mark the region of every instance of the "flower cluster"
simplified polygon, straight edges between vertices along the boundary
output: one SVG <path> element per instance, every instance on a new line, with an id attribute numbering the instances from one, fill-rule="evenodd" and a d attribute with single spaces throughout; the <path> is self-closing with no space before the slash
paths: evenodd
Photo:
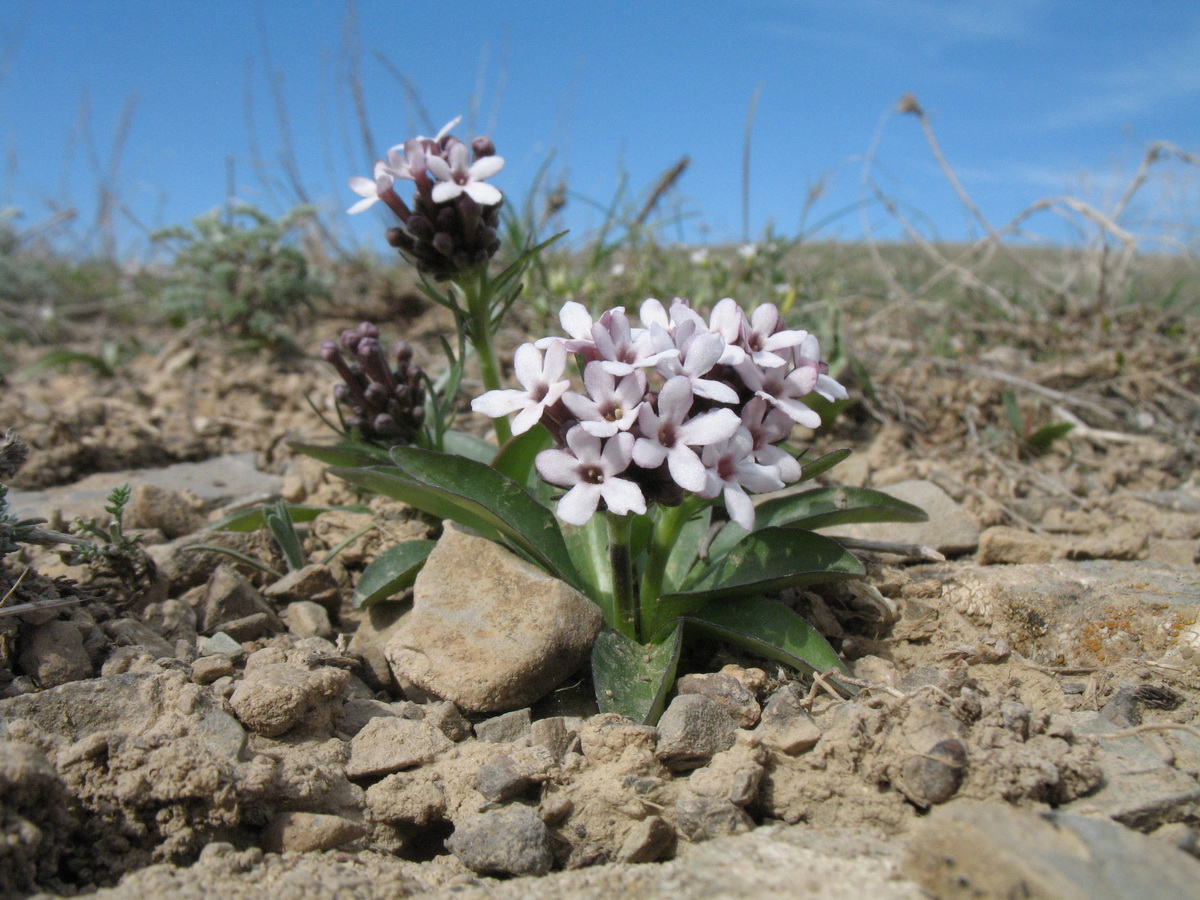
<path id="1" fill-rule="evenodd" d="M 748 316 L 732 298 L 718 302 L 707 321 L 678 297 L 667 309 L 656 299 L 647 299 L 640 308 L 641 327 L 633 327 L 622 306 L 607 311 L 595 321 L 582 305 L 569 301 L 559 313 L 566 338 L 546 338 L 518 348 L 514 369 L 522 390 L 492 390 L 473 400 L 472 409 L 494 418 L 514 413 L 513 432 L 519 434 L 541 422 L 555 438 L 556 446 L 537 455 L 536 466 L 544 480 L 568 489 L 557 505 L 558 517 L 573 525 L 585 524 L 601 505 L 614 514 L 646 513 L 648 503 L 678 504 L 686 491 L 706 499 L 722 498 L 731 519 L 751 531 L 755 515 L 749 494 L 778 490 L 801 477 L 801 465 L 781 446 L 796 424 L 816 428 L 821 418 L 802 400 L 813 391 L 830 400 L 847 397 L 845 389 L 828 375 L 814 334 L 787 328 L 774 304 L 761 304 Z M 584 393 L 574 392 L 564 374 L 570 353 L 583 363 Z"/>
<path id="2" fill-rule="evenodd" d="M 425 418 L 424 401 L 424 372 L 412 361 L 413 349 L 403 340 L 396 341 L 393 351 L 395 367 L 390 366 L 380 344 L 378 327 L 364 321 L 357 328 L 343 331 L 339 343 L 327 341 L 321 345 L 321 357 L 338 371 L 343 381 L 334 387 L 334 398 L 349 409 L 350 414 L 344 417 L 344 424 L 366 440 L 391 445 L 412 443 L 419 433 Z M 343 350 L 351 358 L 349 363 L 343 355 Z"/>
<path id="3" fill-rule="evenodd" d="M 501 171 L 505 160 L 497 155 L 491 139 L 478 137 L 468 146 L 448 132 L 461 120 L 456 118 L 445 126 L 433 139 L 419 136 L 394 147 L 375 164 L 372 178 L 356 176 L 349 179 L 350 188 L 364 198 L 349 209 L 350 214 L 362 211 L 382 200 L 404 224 L 388 230 L 388 242 L 413 262 L 422 273 L 443 281 L 487 262 L 499 247 L 498 226 L 503 194 L 484 180 Z M 410 207 L 396 192 L 396 181 L 413 181 L 416 189 Z"/>

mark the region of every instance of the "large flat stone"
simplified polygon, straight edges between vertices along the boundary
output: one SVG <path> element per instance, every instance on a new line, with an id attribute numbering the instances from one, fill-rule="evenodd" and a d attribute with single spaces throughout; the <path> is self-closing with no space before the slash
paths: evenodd
<path id="1" fill-rule="evenodd" d="M 975 521 L 948 495 L 933 482 L 920 480 L 910 480 L 884 486 L 881 490 L 897 499 L 916 505 L 928 513 L 929 521 L 916 523 L 868 523 L 837 526 L 821 529 L 822 533 L 835 537 L 848 537 L 860 539 L 915 544 L 930 547 L 948 556 L 973 552 L 978 544 L 980 533 Z"/>

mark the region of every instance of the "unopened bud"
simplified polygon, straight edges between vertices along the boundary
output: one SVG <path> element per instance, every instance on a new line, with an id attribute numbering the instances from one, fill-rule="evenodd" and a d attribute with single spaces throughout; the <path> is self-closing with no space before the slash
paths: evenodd
<path id="1" fill-rule="evenodd" d="M 495 146 L 491 139 L 487 137 L 481 136 L 473 139 L 471 146 L 476 160 L 485 157 L 495 155 Z"/>

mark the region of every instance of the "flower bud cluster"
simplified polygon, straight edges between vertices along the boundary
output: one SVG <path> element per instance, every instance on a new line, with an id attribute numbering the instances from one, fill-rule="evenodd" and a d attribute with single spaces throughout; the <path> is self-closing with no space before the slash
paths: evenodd
<path id="1" fill-rule="evenodd" d="M 424 404 L 425 398 L 424 373 L 412 360 L 412 347 L 401 339 L 393 347 L 394 367 L 390 364 L 380 344 L 378 327 L 364 321 L 357 328 L 343 331 L 339 342 L 327 341 L 321 345 L 321 357 L 335 368 L 343 381 L 334 387 L 334 399 L 350 411 L 343 418 L 345 425 L 365 440 L 391 445 L 412 443 L 420 432 L 425 416 Z"/>
<path id="2" fill-rule="evenodd" d="M 388 150 L 386 159 L 376 161 L 372 178 L 356 176 L 349 179 L 349 186 L 363 198 L 348 210 L 355 214 L 382 200 L 403 223 L 388 230 L 387 241 L 414 263 L 421 272 L 437 280 L 446 280 L 487 262 L 500 246 L 498 231 L 502 193 L 484 180 L 502 170 L 504 159 L 496 155 L 491 139 L 478 137 L 468 146 L 448 132 L 460 121 L 455 118 L 432 139 L 418 136 Z M 396 181 L 412 181 L 416 187 L 410 206 L 396 193 Z"/>
<path id="3" fill-rule="evenodd" d="M 747 315 L 732 298 L 718 303 L 707 321 L 678 297 L 669 308 L 650 298 L 640 308 L 641 327 L 632 326 L 622 306 L 607 311 L 595 321 L 581 303 L 567 302 L 559 316 L 567 338 L 547 338 L 521 346 L 515 354 L 515 374 L 523 390 L 493 390 L 472 401 L 472 408 L 493 418 L 516 413 L 511 428 L 516 435 L 541 422 L 555 438 L 556 446 L 539 454 L 535 466 L 546 481 L 569 489 L 556 506 L 559 517 L 571 524 L 584 525 L 603 502 L 608 512 L 645 514 L 648 503 L 675 505 L 689 492 L 705 499 L 721 497 L 731 519 L 750 531 L 755 513 L 749 494 L 778 490 L 801 477 L 800 463 L 782 447 L 796 424 L 817 428 L 821 419 L 802 399 L 814 392 L 832 401 L 848 396 L 844 388 L 827 374 L 815 335 L 787 328 L 774 304 L 762 304 Z M 584 392 L 576 392 L 563 376 L 570 353 L 582 361 Z"/>

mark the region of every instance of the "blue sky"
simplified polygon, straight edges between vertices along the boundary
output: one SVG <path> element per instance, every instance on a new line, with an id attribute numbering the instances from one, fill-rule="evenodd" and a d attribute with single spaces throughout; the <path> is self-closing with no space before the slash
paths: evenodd
<path id="1" fill-rule="evenodd" d="M 666 238 L 738 240 L 742 232 L 742 134 L 751 98 L 761 84 L 751 152 L 750 229 L 757 237 L 769 223 L 788 236 L 805 227 L 824 237 L 858 238 L 864 157 L 878 134 L 872 177 L 926 233 L 955 240 L 979 233 L 940 173 L 914 116 L 886 115 L 906 91 L 915 94 L 929 115 L 945 155 L 986 216 L 999 225 L 1039 198 L 1068 192 L 1103 204 L 1125 185 L 1151 141 L 1162 139 L 1200 153 L 1200 5 L 1191 0 L 990 0 L 775 0 L 656 2 L 359 0 L 350 19 L 347 4 L 325 0 L 0 0 L 0 135 L 6 152 L 0 206 L 17 208 L 26 227 L 39 224 L 59 207 L 79 210 L 76 233 L 86 235 L 124 110 L 133 110 L 112 186 L 125 209 L 117 222 L 123 246 L 137 250 L 147 229 L 188 221 L 224 202 L 231 168 L 237 197 L 279 212 L 292 198 L 278 157 L 289 146 L 305 190 L 332 213 L 357 199 L 344 184 L 392 144 L 464 113 L 458 136 L 489 132 L 508 165 L 492 182 L 519 201 L 552 151 L 551 179 L 565 178 L 572 192 L 564 222 L 580 237 L 601 220 L 587 199 L 605 204 L 626 172 L 633 201 L 684 154 L 692 160 L 675 198 L 693 216 Z M 1186 216 L 1198 206 L 1197 168 L 1169 163 L 1159 167 L 1126 221 Z M 375 151 L 366 151 L 348 87 L 356 58 Z M 374 209 L 352 221 L 333 215 L 367 246 L 382 245 Z M 866 219 L 881 235 L 897 234 L 895 222 L 876 203 Z M 395 73 L 409 79 L 433 125 L 414 109 Z M 802 223 L 805 196 L 823 178 L 826 190 Z M 291 137 L 283 135 L 273 92 L 278 88 Z M 1059 227 L 1043 218 L 1039 232 L 1063 235 Z"/>

